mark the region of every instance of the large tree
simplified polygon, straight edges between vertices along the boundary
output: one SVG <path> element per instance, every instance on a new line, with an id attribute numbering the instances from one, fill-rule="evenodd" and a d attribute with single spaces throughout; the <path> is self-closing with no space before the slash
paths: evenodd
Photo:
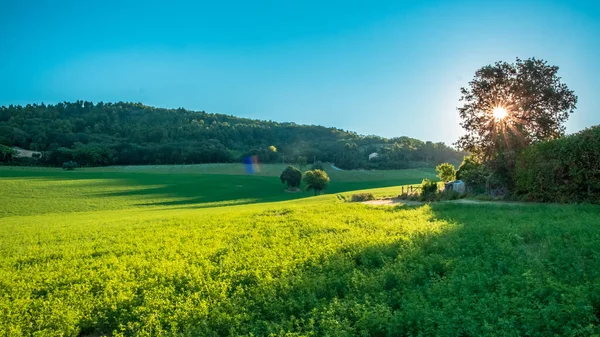
<path id="1" fill-rule="evenodd" d="M 576 107 L 577 97 L 561 80 L 557 74 L 559 67 L 550 65 L 545 61 L 534 58 L 523 60 L 517 58 L 516 63 L 497 62 L 477 70 L 474 78 L 466 88 L 461 88 L 463 106 L 458 108 L 461 120 L 461 125 L 467 133 L 459 139 L 456 145 L 477 156 L 481 160 L 499 163 L 510 166 L 516 153 L 529 144 L 544 140 L 554 139 L 563 135 L 565 130 L 564 124 Z"/>

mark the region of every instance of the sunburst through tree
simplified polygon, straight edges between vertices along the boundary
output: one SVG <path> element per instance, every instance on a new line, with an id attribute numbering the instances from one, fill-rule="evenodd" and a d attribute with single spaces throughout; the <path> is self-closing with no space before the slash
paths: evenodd
<path id="1" fill-rule="evenodd" d="M 525 146 L 534 142 L 556 138 L 564 134 L 564 124 L 576 107 L 577 97 L 561 80 L 557 75 L 558 67 L 549 65 L 543 60 L 532 58 L 525 60 L 517 59 L 515 63 L 500 62 L 483 67 L 476 72 L 474 78 L 466 88 L 461 88 L 461 101 L 463 105 L 458 108 L 462 126 L 467 133 L 456 142 L 459 147 L 472 153 L 484 160 L 492 160 L 501 156 L 506 160 L 506 152 L 515 153 Z"/>

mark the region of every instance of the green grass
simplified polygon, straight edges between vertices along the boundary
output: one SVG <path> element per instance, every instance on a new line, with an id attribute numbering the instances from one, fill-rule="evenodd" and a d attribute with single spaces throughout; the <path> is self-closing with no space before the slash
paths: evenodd
<path id="1" fill-rule="evenodd" d="M 0 169 L 0 335 L 13 336 L 239 336 L 287 335 L 292 336 L 544 336 L 559 335 L 588 336 L 600 333 L 600 207 L 585 205 L 466 205 L 443 203 L 414 207 L 376 207 L 344 202 L 338 195 L 352 195 L 351 188 L 367 189 L 392 183 L 419 183 L 415 172 L 355 172 L 336 182 L 332 176 L 331 194 L 314 197 L 307 193 L 286 194 L 276 176 L 262 176 L 199 174 L 167 174 L 152 170 L 144 173 L 113 168 L 72 171 Z M 369 190 L 379 196 L 396 194 L 398 186 Z M 369 178 L 381 174 L 382 180 Z"/>
<path id="2" fill-rule="evenodd" d="M 101 168 L 78 169 L 74 171 L 65 171 L 61 169 L 51 169 L 16 167 L 0 167 L 0 202 L 4 205 L 0 210 L 0 216 L 28 215 L 52 213 L 111 210 L 137 208 L 200 208 L 286 200 L 310 197 L 313 192 L 288 193 L 278 178 L 285 165 L 263 165 L 261 174 L 252 175 L 244 174 L 241 166 L 233 164 L 213 164 L 211 165 L 107 167 Z M 363 189 L 419 183 L 425 177 L 435 177 L 434 171 L 429 169 L 418 169 L 391 171 L 338 171 L 329 169 L 331 183 L 325 192 L 330 194 Z M 194 168 L 190 173 L 181 173 L 190 166 Z"/>

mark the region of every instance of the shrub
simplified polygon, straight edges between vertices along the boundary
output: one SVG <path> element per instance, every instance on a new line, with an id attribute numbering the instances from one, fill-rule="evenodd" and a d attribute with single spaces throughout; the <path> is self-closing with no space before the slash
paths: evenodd
<path id="1" fill-rule="evenodd" d="M 296 163 L 301 167 L 305 167 L 307 164 L 307 158 L 303 156 L 298 156 L 296 159 Z"/>
<path id="2" fill-rule="evenodd" d="M 351 198 L 351 201 L 356 202 L 366 201 L 370 200 L 374 200 L 374 197 L 372 193 L 360 193 L 356 194 L 353 194 Z"/>
<path id="3" fill-rule="evenodd" d="M 76 163 L 73 161 L 66 161 L 68 162 L 64 162 L 62 166 L 64 170 L 73 170 L 77 167 L 77 163 Z"/>
<path id="4" fill-rule="evenodd" d="M 489 176 L 489 172 L 483 163 L 482 163 L 476 158 L 472 156 L 465 156 L 456 174 L 456 178 L 462 180 L 466 185 L 469 190 L 474 193 L 482 193 L 486 192 L 486 184 Z"/>
<path id="5" fill-rule="evenodd" d="M 447 163 L 442 163 L 436 167 L 436 171 L 438 176 L 441 180 L 441 181 L 446 182 L 452 181 L 456 179 L 456 171 L 455 167 L 451 164 Z"/>
<path id="6" fill-rule="evenodd" d="M 555 140 L 535 144 L 525 149 L 517 158 L 515 177 L 516 191 L 524 200 L 547 202 L 585 202 L 600 203 L 600 125 L 584 130 L 578 133 Z"/>
<path id="7" fill-rule="evenodd" d="M 422 192 L 424 194 L 432 193 L 436 193 L 438 189 L 437 182 L 431 180 L 426 178 L 425 180 L 424 178 L 421 184 Z"/>
<path id="8" fill-rule="evenodd" d="M 5 145 L 0 145 L 0 162 L 9 162 L 13 160 L 17 155 L 17 151 L 10 147 Z"/>
<path id="9" fill-rule="evenodd" d="M 421 200 L 424 201 L 433 201 L 436 197 L 438 190 L 437 182 L 432 181 L 428 179 L 424 179 L 422 182 L 421 187 Z"/>

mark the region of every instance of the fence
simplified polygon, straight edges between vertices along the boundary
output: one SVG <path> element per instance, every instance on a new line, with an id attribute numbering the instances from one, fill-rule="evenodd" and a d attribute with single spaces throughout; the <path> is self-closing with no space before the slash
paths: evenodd
<path id="1" fill-rule="evenodd" d="M 402 195 L 407 194 L 407 195 L 420 194 L 422 187 L 419 185 L 410 185 L 406 186 L 402 186 L 401 192 L 402 190 Z"/>

